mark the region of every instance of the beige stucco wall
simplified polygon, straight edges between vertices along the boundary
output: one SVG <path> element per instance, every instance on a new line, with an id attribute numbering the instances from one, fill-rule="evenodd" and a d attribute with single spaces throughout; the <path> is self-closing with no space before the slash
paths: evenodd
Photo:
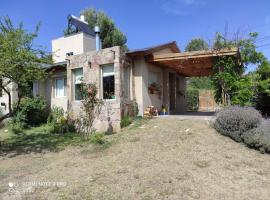
<path id="1" fill-rule="evenodd" d="M 90 51 L 95 50 L 95 38 L 86 34 L 81 32 L 76 34 L 71 35 L 62 37 L 52 40 L 52 46 L 53 58 L 54 62 L 61 62 L 66 60 L 66 53 L 73 52 L 75 56 L 76 55 L 84 53 Z"/>
<path id="2" fill-rule="evenodd" d="M 59 107 L 63 108 L 66 113 L 67 111 L 67 97 L 56 97 L 55 92 L 55 79 L 58 78 L 66 78 L 66 71 L 64 70 L 53 73 L 47 80 L 39 81 L 38 87 L 39 85 L 39 90 L 38 94 L 43 96 L 45 97 L 47 102 L 50 107 L 51 108 L 55 107 Z M 68 86 L 68 83 L 67 84 Z"/>
<path id="3" fill-rule="evenodd" d="M 8 113 L 8 109 L 9 99 L 7 93 L 6 94 L 4 90 L 2 90 L 2 96 L 0 98 L 0 107 L 2 110 L 3 114 L 4 114 Z M 12 104 L 16 102 L 18 99 L 17 85 L 14 83 L 10 83 L 7 87 L 11 92 L 11 100 Z M 8 80 L 4 79 L 3 82 L 3 84 Z"/>
<path id="4" fill-rule="evenodd" d="M 175 79 L 174 85 L 175 89 L 175 108 L 171 114 L 174 113 L 184 112 L 186 108 L 185 96 L 180 94 L 176 89 L 181 90 L 184 95 L 186 87 L 185 78 L 182 76 L 177 74 L 175 71 L 152 64 L 145 62 L 144 56 L 138 56 L 133 58 L 133 68 L 134 90 L 134 98 L 138 104 L 139 111 L 139 115 L 143 116 L 144 109 L 149 106 L 154 106 L 160 110 L 163 104 L 165 105 L 168 112 L 170 107 L 169 82 L 169 73 L 174 74 Z M 160 95 L 156 94 L 150 94 L 148 90 L 149 82 L 149 73 L 154 72 L 159 74 L 158 79 L 158 84 L 162 86 Z M 172 50 L 168 48 L 155 52 L 154 54 L 172 53 Z M 179 86 L 176 87 L 176 78 L 180 79 L 179 80 Z"/>

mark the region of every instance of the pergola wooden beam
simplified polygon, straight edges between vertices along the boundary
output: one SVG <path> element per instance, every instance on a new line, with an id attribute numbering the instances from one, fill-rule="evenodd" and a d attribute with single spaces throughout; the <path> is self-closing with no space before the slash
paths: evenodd
<path id="1" fill-rule="evenodd" d="M 212 69 L 215 62 L 215 58 L 222 56 L 232 56 L 236 58 L 236 59 L 240 58 L 239 52 L 237 48 L 230 48 L 232 49 L 211 50 L 195 51 L 180 53 L 153 54 L 148 55 L 145 57 L 146 61 L 152 63 L 160 65 L 168 68 L 173 69 L 179 73 L 180 74 L 187 76 L 208 76 L 213 74 Z"/>
<path id="2" fill-rule="evenodd" d="M 170 60 L 180 60 L 193 59 L 206 58 L 224 56 L 229 56 L 238 55 L 238 49 L 236 48 L 232 48 L 230 49 L 212 50 L 193 51 L 189 52 L 177 53 L 156 54 L 152 54 L 149 56 L 147 58 L 149 62 L 161 61 Z"/>

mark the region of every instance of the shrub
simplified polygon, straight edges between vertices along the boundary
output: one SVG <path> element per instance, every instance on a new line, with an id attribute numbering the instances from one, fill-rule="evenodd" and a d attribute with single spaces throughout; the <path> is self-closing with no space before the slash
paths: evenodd
<path id="1" fill-rule="evenodd" d="M 121 121 L 120 126 L 121 124 L 121 128 L 122 128 L 126 127 L 132 123 L 133 119 L 132 117 L 128 116 L 124 116 Z"/>
<path id="2" fill-rule="evenodd" d="M 242 134 L 242 139 L 244 143 L 248 146 L 252 148 L 259 149 L 262 153 L 266 152 L 270 153 L 270 125 L 264 124 L 263 124 L 258 127 L 250 130 Z"/>
<path id="3" fill-rule="evenodd" d="M 68 117 L 68 115 L 65 117 L 63 108 L 59 107 L 53 107 L 48 117 L 47 122 L 51 127 L 50 132 L 53 133 L 62 133 L 75 132 L 75 128 L 72 122 Z"/>
<path id="4" fill-rule="evenodd" d="M 186 92 L 186 96 L 187 110 L 194 111 L 198 110 L 199 94 L 199 90 L 197 89 L 192 88 L 188 88 Z"/>
<path id="5" fill-rule="evenodd" d="M 47 122 L 49 123 L 60 122 L 61 118 L 65 117 L 64 116 L 64 109 L 60 107 L 54 106 L 51 110 L 48 116 Z"/>
<path id="6" fill-rule="evenodd" d="M 106 141 L 104 137 L 106 135 L 103 133 L 95 133 L 91 135 L 91 137 L 90 141 L 95 144 L 104 144 Z"/>
<path id="7" fill-rule="evenodd" d="M 35 97 L 31 98 L 26 98 L 22 99 L 20 104 L 17 109 L 13 119 L 13 123 L 17 123 L 21 125 L 23 127 L 25 127 L 29 125 L 34 126 L 39 125 L 46 122 L 47 117 L 48 115 L 48 111 L 46 101 L 44 97 Z"/>
<path id="8" fill-rule="evenodd" d="M 215 122 L 214 123 L 214 128 L 219 132 L 224 135 L 226 135 L 239 142 L 242 140 L 241 135 L 245 132 L 252 129 L 256 128 L 260 125 L 262 117 L 261 114 L 255 109 L 250 107 L 230 106 L 232 107 L 227 107 L 221 110 L 217 113 Z"/>

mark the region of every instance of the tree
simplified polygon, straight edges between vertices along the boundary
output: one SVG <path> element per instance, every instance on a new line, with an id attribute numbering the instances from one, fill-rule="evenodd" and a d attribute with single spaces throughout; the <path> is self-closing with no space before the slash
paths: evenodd
<path id="1" fill-rule="evenodd" d="M 195 51 L 204 50 L 208 50 L 209 48 L 208 44 L 202 39 L 200 38 L 194 38 L 196 39 L 192 39 L 187 45 L 185 49 L 186 53 L 188 51 Z"/>
<path id="2" fill-rule="evenodd" d="M 101 11 L 97 11 L 92 8 L 88 8 L 90 9 L 86 9 L 81 12 L 81 15 L 84 15 L 85 19 L 85 21 L 87 21 L 90 28 L 93 29 L 96 25 L 100 27 L 100 37 L 102 41 L 102 48 L 106 48 L 114 46 L 122 46 L 126 47 L 127 38 L 126 38 L 125 34 L 120 31 L 116 26 L 112 19 L 103 12 Z M 65 33 L 67 32 L 66 30 Z"/>
<path id="3" fill-rule="evenodd" d="M 43 50 L 34 46 L 33 41 L 37 36 L 39 25 L 36 26 L 36 30 L 32 33 L 28 33 L 23 27 L 21 22 L 18 27 L 15 27 L 9 17 L 0 18 L 0 79 L 2 80 L 2 84 L 0 85 L 0 89 L 4 91 L 8 96 L 8 113 L 0 118 L 0 121 L 8 117 L 12 117 L 16 110 L 19 106 L 22 98 L 29 89 L 34 81 L 44 78 L 46 75 L 45 71 L 41 69 L 41 65 L 44 64 L 50 63 L 50 56 Z M 12 108 L 10 83 L 17 85 L 18 99 L 15 108 Z"/>
<path id="4" fill-rule="evenodd" d="M 256 51 L 256 47 L 255 42 L 258 35 L 257 33 L 250 33 L 249 37 L 240 39 L 237 37 L 234 39 L 228 39 L 225 34 L 217 33 L 214 42 L 213 49 L 217 51 L 223 48 L 229 48 L 236 47 L 240 50 L 242 64 L 240 64 L 234 59 L 232 57 L 228 57 L 222 56 L 217 58 L 217 60 L 213 69 L 214 71 L 213 79 L 215 87 L 215 94 L 216 100 L 224 105 L 229 105 L 232 103 L 244 105 L 248 102 L 244 102 L 248 99 L 252 99 L 254 93 L 246 91 L 246 92 L 242 91 L 248 87 L 252 88 L 253 86 L 249 84 L 255 84 L 247 77 L 243 76 L 245 70 L 249 64 L 257 64 L 261 63 L 264 59 L 264 57 L 262 53 Z M 242 98 L 245 93 L 245 98 Z M 249 102 L 248 105 L 252 105 Z"/>
<path id="5" fill-rule="evenodd" d="M 257 109 L 261 111 L 263 115 L 270 116 L 270 62 L 265 59 L 261 64 L 256 71 L 256 73 L 258 77 L 258 81 L 256 89 L 255 101 L 255 105 Z"/>

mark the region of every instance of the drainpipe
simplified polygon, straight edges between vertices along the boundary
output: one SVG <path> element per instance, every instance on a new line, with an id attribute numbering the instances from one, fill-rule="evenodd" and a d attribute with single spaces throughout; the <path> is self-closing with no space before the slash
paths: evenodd
<path id="1" fill-rule="evenodd" d="M 96 51 L 99 51 L 101 48 L 100 31 L 100 27 L 99 26 L 95 26 L 94 30 L 95 32 L 96 46 Z"/>

